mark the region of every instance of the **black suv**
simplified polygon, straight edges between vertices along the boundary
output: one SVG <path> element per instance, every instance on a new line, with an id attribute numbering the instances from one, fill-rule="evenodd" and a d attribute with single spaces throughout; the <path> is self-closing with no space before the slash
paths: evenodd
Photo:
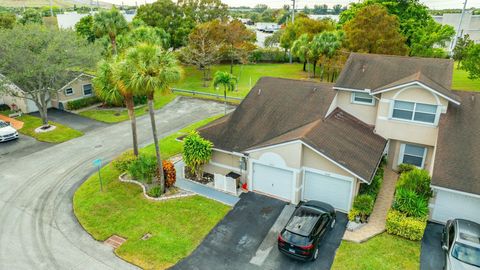
<path id="1" fill-rule="evenodd" d="M 334 227 L 336 217 L 334 208 L 329 204 L 313 200 L 302 204 L 297 207 L 292 216 L 285 227 L 278 236 L 278 247 L 281 252 L 291 257 L 302 260 L 316 260 L 318 256 L 318 244 L 328 230 Z"/>

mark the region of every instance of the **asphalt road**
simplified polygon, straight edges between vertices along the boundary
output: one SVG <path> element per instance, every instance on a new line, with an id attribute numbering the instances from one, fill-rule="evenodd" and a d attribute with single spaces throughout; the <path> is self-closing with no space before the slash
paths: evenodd
<path id="1" fill-rule="evenodd" d="M 444 225 L 429 222 L 427 224 L 421 244 L 420 269 L 423 270 L 439 270 L 443 269 L 445 260 L 445 254 L 441 247 L 442 232 Z"/>
<path id="2" fill-rule="evenodd" d="M 117 258 L 109 247 L 95 240 L 83 230 L 75 218 L 72 208 L 72 198 L 77 187 L 93 172 L 92 161 L 98 157 L 108 161 L 127 149 L 131 147 L 131 135 L 129 121 L 94 130 L 79 138 L 41 150 L 23 157 L 10 159 L 0 163 L 0 269 L 135 269 L 135 267 Z M 223 104 L 193 99 L 180 98 L 156 112 L 158 128 L 161 136 L 165 136 L 189 124 L 213 115 L 223 113 Z M 145 145 L 152 142 L 149 116 L 144 116 L 138 119 L 138 132 L 140 145 Z"/>

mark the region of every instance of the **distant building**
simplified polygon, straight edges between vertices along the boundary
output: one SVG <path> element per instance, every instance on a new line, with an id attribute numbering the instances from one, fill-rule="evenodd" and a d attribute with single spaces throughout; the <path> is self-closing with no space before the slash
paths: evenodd
<path id="1" fill-rule="evenodd" d="M 466 11 L 465 15 L 464 15 L 460 29 L 460 36 L 469 35 L 470 39 L 476 43 L 480 43 L 480 15 L 473 15 L 472 11 Z M 439 23 L 443 25 L 449 25 L 453 27 L 457 32 L 459 23 L 460 23 L 461 13 L 447 13 L 440 16 L 433 16 L 434 20 Z M 450 46 L 450 42 L 447 47 L 448 49 Z"/>
<path id="2" fill-rule="evenodd" d="M 326 19 L 330 19 L 336 22 L 340 21 L 339 20 L 339 15 L 327 14 L 322 15 L 314 14 L 309 14 L 308 17 L 312 19 L 319 20 Z"/>
<path id="3" fill-rule="evenodd" d="M 74 28 L 76 23 L 80 21 L 83 17 L 90 15 L 89 13 L 85 14 L 81 14 L 74 12 L 67 12 L 63 14 L 57 14 L 58 27 L 61 29 L 70 29 Z M 123 12 L 122 13 L 127 21 L 127 22 L 131 22 L 136 14 L 130 11 L 127 12 L 129 13 Z M 91 13 L 92 14 L 96 14 L 97 12 L 96 11 Z"/>

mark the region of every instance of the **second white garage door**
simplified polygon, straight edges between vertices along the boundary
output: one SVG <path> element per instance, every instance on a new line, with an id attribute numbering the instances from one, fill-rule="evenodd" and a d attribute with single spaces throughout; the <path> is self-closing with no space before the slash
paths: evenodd
<path id="1" fill-rule="evenodd" d="M 475 222 L 480 223 L 480 198 L 479 198 L 449 191 L 441 190 L 437 190 L 434 207 L 433 206 L 432 220 L 439 222 L 445 222 L 450 219 L 457 218 L 461 218 L 470 220 Z"/>
<path id="2" fill-rule="evenodd" d="M 342 178 L 335 177 L 309 171 L 305 171 L 304 180 L 303 200 L 316 200 L 328 203 L 332 205 L 336 209 L 347 213 L 350 209 L 353 181 Z"/>
<path id="3" fill-rule="evenodd" d="M 292 189 L 293 173 L 294 172 L 274 167 L 256 163 L 253 163 L 253 190 L 254 190 L 277 197 L 283 199 L 290 201 L 292 196 Z"/>

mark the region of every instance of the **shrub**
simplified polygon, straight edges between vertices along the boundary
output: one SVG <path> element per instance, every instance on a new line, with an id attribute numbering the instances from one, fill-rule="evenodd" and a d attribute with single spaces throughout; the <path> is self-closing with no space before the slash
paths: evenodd
<path id="1" fill-rule="evenodd" d="M 363 194 L 361 195 L 356 196 L 353 204 L 353 208 L 357 210 L 359 215 L 362 222 L 365 222 L 368 216 L 372 213 L 374 204 L 374 201 L 371 195 Z"/>
<path id="2" fill-rule="evenodd" d="M 0 104 L 0 111 L 9 111 L 10 109 L 11 108 L 7 105 L 5 104 Z"/>
<path id="3" fill-rule="evenodd" d="M 428 202 L 426 199 L 419 195 L 414 191 L 409 189 L 404 188 L 400 188 L 396 190 L 395 198 L 393 206 L 394 209 L 399 211 L 405 214 L 410 217 L 424 217 L 428 216 L 429 209 L 428 208 Z"/>
<path id="4" fill-rule="evenodd" d="M 422 239 L 426 226 L 426 218 L 420 218 L 408 217 L 404 214 L 394 210 L 390 210 L 387 216 L 386 225 L 386 229 L 388 233 L 396 235 L 412 240 L 417 241 Z"/>
<path id="5" fill-rule="evenodd" d="M 202 175 L 202 166 L 207 163 L 210 159 L 212 155 L 212 150 L 213 144 L 209 141 L 201 137 L 198 133 L 194 131 L 187 135 L 184 140 L 183 153 L 183 158 L 186 165 L 190 168 L 192 173 L 196 175 L 197 179 L 200 179 Z"/>
<path id="6" fill-rule="evenodd" d="M 429 173 L 425 170 L 415 168 L 412 170 L 401 174 L 397 183 L 397 189 L 402 188 L 408 189 L 413 191 L 422 197 L 426 200 L 432 197 L 432 192 L 430 186 L 430 181 L 431 179 Z"/>
<path id="7" fill-rule="evenodd" d="M 90 106 L 100 102 L 100 100 L 95 96 L 90 96 L 92 97 L 88 97 L 80 99 L 69 101 L 68 101 L 66 105 L 66 109 L 71 110 L 76 110 Z"/>
<path id="8" fill-rule="evenodd" d="M 398 169 L 397 169 L 400 174 L 408 172 L 413 170 L 417 168 L 417 167 L 411 164 L 401 163 L 403 164 L 398 165 Z"/>
<path id="9" fill-rule="evenodd" d="M 384 173 L 384 167 L 386 164 L 386 159 L 384 155 L 374 176 L 371 183 L 369 184 L 361 184 L 360 187 L 359 193 L 362 194 L 366 194 L 371 195 L 375 202 L 381 187 L 383 181 Z"/>
<path id="10" fill-rule="evenodd" d="M 167 188 L 171 187 L 175 184 L 176 180 L 176 171 L 174 165 L 171 161 L 167 160 L 163 160 L 162 164 L 163 168 L 163 171 L 165 179 L 165 187 Z"/>
<path id="11" fill-rule="evenodd" d="M 147 96 L 143 95 L 141 96 L 134 96 L 133 98 L 135 106 L 147 104 Z"/>
<path id="12" fill-rule="evenodd" d="M 356 216 L 360 216 L 360 211 L 358 209 L 352 208 L 348 214 L 348 217 L 349 221 L 355 221 Z"/>
<path id="13" fill-rule="evenodd" d="M 145 183 L 152 183 L 153 178 L 157 172 L 157 162 L 155 156 L 147 155 L 141 155 L 132 162 L 128 168 L 128 173 L 136 180 L 141 181 Z"/>
<path id="14" fill-rule="evenodd" d="M 251 52 L 249 56 L 249 61 L 254 63 L 261 62 L 269 62 L 282 63 L 288 61 L 288 57 L 286 55 L 285 51 L 277 48 L 260 48 Z"/>
<path id="15" fill-rule="evenodd" d="M 138 158 L 134 155 L 133 150 L 131 150 L 123 153 L 115 159 L 112 163 L 112 164 L 117 171 L 122 172 L 126 172 L 128 169 L 131 163 L 137 159 Z"/>
<path id="16" fill-rule="evenodd" d="M 154 197 L 156 198 L 160 197 L 163 193 L 161 187 L 159 186 L 155 186 L 151 188 L 147 191 L 147 193 L 150 197 Z"/>

